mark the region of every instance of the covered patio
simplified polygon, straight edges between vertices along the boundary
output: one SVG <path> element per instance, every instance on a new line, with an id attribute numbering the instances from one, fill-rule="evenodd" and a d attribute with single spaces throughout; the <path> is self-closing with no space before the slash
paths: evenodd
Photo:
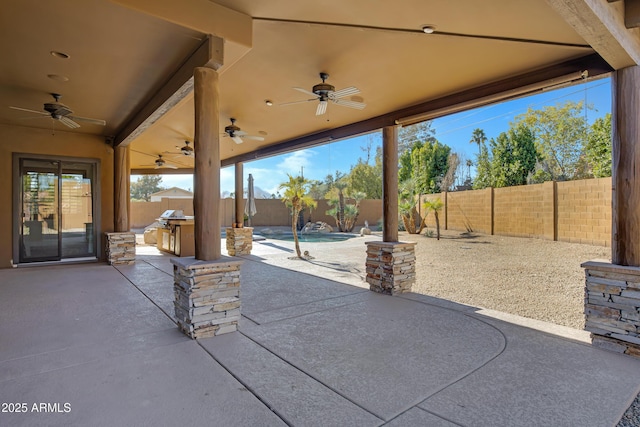
<path id="1" fill-rule="evenodd" d="M 140 248 L 135 265 L 114 267 L 100 264 L 0 270 L 0 342 L 7 344 L 0 347 L 0 396 L 3 403 L 26 403 L 26 413 L 0 413 L 0 422 L 4 425 L 232 425 L 405 426 L 424 425 L 525 426 L 570 425 L 596 426 L 615 425 L 640 390 L 640 360 L 593 347 L 579 335 L 553 334 L 507 320 L 485 310 L 411 293 L 392 298 L 367 291 L 360 276 L 321 263 L 309 264 L 308 274 L 279 267 L 274 256 L 291 250 L 291 245 L 254 243 L 254 253 L 243 257 L 242 317 L 239 332 L 193 341 L 179 332 L 174 320 L 171 258 L 151 248 Z M 362 253 L 342 262 L 361 263 Z"/>

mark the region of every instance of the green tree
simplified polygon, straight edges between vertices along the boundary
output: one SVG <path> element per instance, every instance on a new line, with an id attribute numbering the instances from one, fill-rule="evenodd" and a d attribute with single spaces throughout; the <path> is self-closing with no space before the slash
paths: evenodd
<path id="1" fill-rule="evenodd" d="M 307 194 L 309 181 L 300 176 L 294 177 L 288 174 L 288 181 L 280 184 L 278 189 L 283 191 L 282 201 L 291 209 L 292 219 L 292 230 L 294 238 L 295 247 L 298 258 L 303 258 L 300 250 L 296 224 L 299 214 L 305 207 L 314 208 L 317 206 L 316 201 Z"/>
<path id="2" fill-rule="evenodd" d="M 533 133 L 528 127 L 522 124 L 518 124 L 507 131 L 500 134 L 497 139 L 491 141 L 492 156 L 491 157 L 491 183 L 493 187 L 503 187 L 519 185 L 523 185 L 527 183 L 527 177 L 535 168 L 538 158 L 535 145 Z"/>
<path id="3" fill-rule="evenodd" d="M 400 127 L 398 134 L 398 152 L 400 156 L 407 151 L 411 150 L 412 147 L 415 143 L 422 142 L 436 143 L 435 131 L 432 127 L 432 121 L 424 121 L 411 125 Z"/>
<path id="4" fill-rule="evenodd" d="M 473 131 L 471 138 L 469 142 L 472 144 L 477 144 L 479 153 L 480 153 L 481 149 L 481 145 L 486 143 L 487 142 L 487 138 L 483 129 L 477 128 Z"/>
<path id="5" fill-rule="evenodd" d="M 573 102 L 569 101 L 562 105 L 545 107 L 541 110 L 530 109 L 525 113 L 517 117 L 515 125 L 523 124 L 531 129 L 535 137 L 535 141 L 541 164 L 537 168 L 546 172 L 552 180 L 560 181 L 581 178 L 581 162 L 584 152 L 584 146 L 586 142 L 587 126 L 582 102 Z"/>
<path id="6" fill-rule="evenodd" d="M 604 117 L 595 120 L 590 129 L 585 150 L 586 152 L 586 157 L 592 173 L 594 177 L 598 178 L 611 176 L 612 152 L 612 141 L 611 114 L 607 113 Z"/>
<path id="7" fill-rule="evenodd" d="M 138 180 L 130 184 L 130 196 L 132 200 L 145 201 L 150 201 L 150 195 L 157 192 L 165 189 L 165 187 L 160 185 L 163 177 L 159 175 L 142 175 Z"/>
<path id="8" fill-rule="evenodd" d="M 404 152 L 399 159 L 400 166 L 399 175 L 399 181 L 402 182 L 413 179 L 417 194 L 436 193 L 441 191 L 441 183 L 448 170 L 449 165 L 448 161 L 451 150 L 450 147 L 441 144 L 437 141 L 433 142 L 428 141 L 423 143 L 419 142 L 414 143 L 410 150 Z"/>
<path id="9" fill-rule="evenodd" d="M 478 141 L 479 151 L 476 162 L 476 176 L 473 182 L 473 189 L 481 189 L 493 186 L 492 168 L 491 164 L 492 160 L 489 150 L 486 144 L 486 139 Z"/>
<path id="10" fill-rule="evenodd" d="M 365 194 L 366 198 L 375 199 L 382 199 L 382 156 L 381 151 L 379 146 L 375 158 L 375 164 L 371 165 L 359 159 L 357 164 L 352 167 L 347 178 L 350 191 L 355 192 L 360 192 Z"/>

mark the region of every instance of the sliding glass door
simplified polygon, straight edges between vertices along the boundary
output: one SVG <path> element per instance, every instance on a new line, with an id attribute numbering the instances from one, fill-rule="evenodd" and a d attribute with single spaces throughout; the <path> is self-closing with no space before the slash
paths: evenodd
<path id="1" fill-rule="evenodd" d="M 20 163 L 20 195 L 19 262 L 26 263 L 92 257 L 96 257 L 96 245 L 93 210 L 95 165 L 91 163 L 58 160 L 21 158 Z"/>

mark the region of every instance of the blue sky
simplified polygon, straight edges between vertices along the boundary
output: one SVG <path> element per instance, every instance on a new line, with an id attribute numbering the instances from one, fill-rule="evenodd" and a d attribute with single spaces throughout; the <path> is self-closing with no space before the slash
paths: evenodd
<path id="1" fill-rule="evenodd" d="M 528 108 L 541 109 L 546 106 L 560 104 L 570 100 L 575 102 L 584 101 L 595 108 L 586 112 L 589 123 L 609 112 L 611 105 L 611 90 L 609 77 L 590 81 L 582 84 L 546 92 L 531 96 L 475 109 L 434 120 L 432 126 L 435 130 L 435 136 L 440 142 L 449 146 L 465 160 L 475 161 L 478 146 L 469 142 L 474 129 L 481 128 L 489 139 L 494 138 L 509 128 L 509 124 L 518 115 L 526 112 Z M 381 140 L 378 131 L 374 134 L 361 136 L 287 154 L 250 162 L 244 164 L 244 176 L 245 188 L 249 172 L 253 175 L 256 186 L 270 194 L 276 192 L 280 183 L 287 180 L 287 174 L 298 175 L 302 170 L 306 178 L 322 180 L 328 175 L 339 171 L 347 173 L 359 158 L 366 155 L 362 148 L 366 146 L 368 138 L 373 138 L 379 145 Z M 193 187 L 191 175 L 163 175 L 162 185 L 166 187 L 177 187 L 188 189 Z M 226 194 L 234 191 L 234 171 L 232 166 L 221 170 L 221 193 Z"/>

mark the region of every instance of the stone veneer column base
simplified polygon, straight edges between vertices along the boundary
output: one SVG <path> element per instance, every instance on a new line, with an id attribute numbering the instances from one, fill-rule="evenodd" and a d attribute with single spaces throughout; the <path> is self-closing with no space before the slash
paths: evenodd
<path id="1" fill-rule="evenodd" d="M 605 349 L 634 356 L 640 358 L 640 267 L 619 266 L 606 262 L 591 261 L 582 264 L 586 274 L 585 293 L 585 329 L 591 333 L 592 344 Z"/>
<path id="2" fill-rule="evenodd" d="M 250 254 L 252 249 L 253 229 L 252 227 L 247 227 L 243 228 L 226 228 L 226 247 L 229 255 L 232 256 L 246 255 Z"/>
<path id="3" fill-rule="evenodd" d="M 240 267 L 242 262 L 226 256 L 214 261 L 199 261 L 192 257 L 185 258 L 172 258 L 171 262 L 174 266 L 174 303 L 175 313 L 179 328 L 192 339 L 210 337 L 236 331 L 240 317 Z"/>
<path id="4" fill-rule="evenodd" d="M 108 264 L 113 265 L 129 265 L 135 263 L 135 233 L 129 232 L 106 232 L 106 255 Z"/>
<path id="5" fill-rule="evenodd" d="M 366 275 L 366 280 L 370 285 L 370 290 L 379 293 L 391 295 L 397 295 L 411 291 L 412 284 L 415 282 L 415 247 L 416 243 L 411 242 L 407 243 L 403 242 L 367 242 Z"/>

